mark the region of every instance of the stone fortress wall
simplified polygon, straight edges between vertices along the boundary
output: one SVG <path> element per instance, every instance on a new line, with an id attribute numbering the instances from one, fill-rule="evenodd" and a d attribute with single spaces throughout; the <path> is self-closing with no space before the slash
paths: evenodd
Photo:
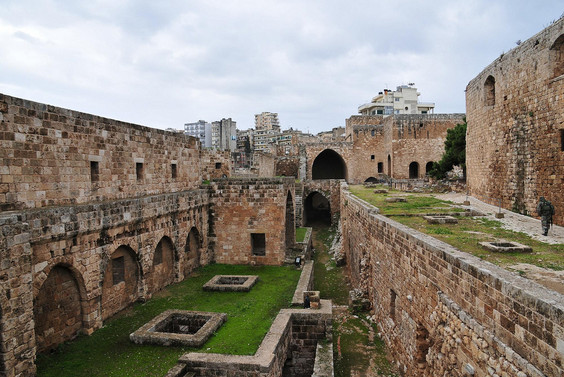
<path id="1" fill-rule="evenodd" d="M 360 289 L 372 305 L 379 331 L 405 376 L 495 376 L 522 377 L 561 376 L 564 372 L 564 297 L 533 282 L 466 253 L 378 214 L 377 208 L 351 195 L 344 183 L 341 200 L 342 245 L 352 288 Z"/>
<path id="2" fill-rule="evenodd" d="M 201 151 L 197 139 L 11 97 L 0 94 L 0 140 L 2 144 L 0 180 L 0 254 L 0 374 L 8 376 L 35 376 L 35 355 L 83 332 L 88 334 L 103 325 L 103 321 L 137 300 L 144 300 L 167 285 L 187 278 L 195 267 L 216 261 L 234 262 L 223 257 L 223 252 L 233 246 L 239 259 L 246 252 L 251 256 L 251 249 L 244 250 L 256 229 L 242 219 L 260 223 L 262 219 L 277 222 L 264 232 L 263 257 L 255 257 L 257 263 L 279 265 L 285 258 L 283 245 L 295 242 L 293 218 L 294 179 L 279 180 L 273 183 L 252 181 L 227 184 L 225 179 L 212 180 L 227 175 L 231 171 L 229 154 Z M 239 246 L 227 227 L 231 202 L 238 202 L 239 225 L 238 234 L 246 234 L 246 244 Z"/>
<path id="3" fill-rule="evenodd" d="M 467 134 L 467 181 L 471 194 L 483 201 L 525 214 L 536 215 L 535 208 L 540 196 L 547 197 L 556 207 L 555 224 L 564 225 L 564 121 L 564 18 L 560 18 L 550 26 L 513 49 L 501 55 L 467 84 L 466 100 L 468 127 Z"/>

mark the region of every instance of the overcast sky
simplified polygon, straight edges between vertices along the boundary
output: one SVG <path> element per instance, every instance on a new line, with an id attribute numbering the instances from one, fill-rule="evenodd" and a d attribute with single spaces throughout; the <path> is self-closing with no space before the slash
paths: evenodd
<path id="1" fill-rule="evenodd" d="M 202 119 L 210 122 L 231 116 L 240 130 L 254 127 L 254 115 L 264 111 L 277 112 L 283 129 L 291 127 L 314 133 L 344 125 L 345 119 L 357 113 L 358 106 L 367 102 L 381 90 L 413 82 L 421 94 L 420 101 L 436 103 L 436 113 L 465 112 L 464 90 L 468 82 L 502 53 L 514 48 L 517 40 L 526 40 L 560 17 L 564 11 L 562 0 L 435 0 L 363 1 L 303 0 L 161 0 L 0 0 L 0 93 L 156 128 L 183 128 L 184 123 Z"/>

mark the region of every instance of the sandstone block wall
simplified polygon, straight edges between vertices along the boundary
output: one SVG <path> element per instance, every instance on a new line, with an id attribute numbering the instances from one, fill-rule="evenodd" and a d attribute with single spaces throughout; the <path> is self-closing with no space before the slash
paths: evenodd
<path id="1" fill-rule="evenodd" d="M 352 144 L 353 151 L 350 158 L 347 162 L 349 174 L 347 182 L 355 184 L 359 184 L 371 177 L 378 178 L 384 175 L 396 179 L 405 179 L 410 178 L 410 164 L 416 163 L 418 168 L 418 174 L 411 178 L 424 178 L 427 164 L 440 160 L 444 152 L 444 143 L 448 129 L 454 128 L 457 124 L 463 122 L 464 114 L 421 114 L 417 115 L 392 115 L 385 118 L 378 116 L 353 116 L 347 120 L 347 127 Z"/>
<path id="2" fill-rule="evenodd" d="M 212 231 L 210 235 L 216 263 L 245 264 L 251 263 L 271 265 L 281 265 L 286 257 L 286 248 L 295 245 L 295 230 L 294 219 L 295 207 L 294 178 L 279 178 L 271 179 L 255 178 L 253 179 L 241 179 L 219 180 L 213 181 L 210 186 L 210 200 L 213 204 L 211 212 Z M 253 241 L 256 247 L 259 242 L 263 242 L 263 251 L 253 252 Z"/>
<path id="3" fill-rule="evenodd" d="M 197 139 L 178 134 L 113 120 L 25 100 L 0 94 L 0 210 L 12 210 L 84 203 L 95 201 L 121 199 L 136 196 L 157 194 L 197 188 L 201 181 Z"/>
<path id="4" fill-rule="evenodd" d="M 550 26 L 506 53 L 502 54 L 473 79 L 469 83 L 466 90 L 466 100 L 468 127 L 467 136 L 467 182 L 472 195 L 491 204 L 498 205 L 500 199 L 502 207 L 522 213 L 536 215 L 535 208 L 541 195 L 554 203 L 557 209 L 554 222 L 564 226 L 564 193 L 562 189 L 564 182 L 564 52 L 564 19 L 561 18 Z"/>
<path id="5" fill-rule="evenodd" d="M 226 151 L 220 151 L 212 149 L 202 149 L 200 152 L 200 157 L 199 166 L 201 170 L 201 180 L 209 180 L 229 177 L 231 174 L 231 159 L 230 152 Z"/>
<path id="6" fill-rule="evenodd" d="M 375 208 L 344 190 L 341 196 L 341 220 L 343 236 L 342 244 L 352 287 L 361 289 L 372 304 L 379 330 L 395 358 L 406 376 L 467 376 L 470 370 L 477 376 L 497 375 L 502 376 L 559 376 L 563 374 L 564 344 L 564 297 L 533 282 L 472 256 L 378 214 Z"/>

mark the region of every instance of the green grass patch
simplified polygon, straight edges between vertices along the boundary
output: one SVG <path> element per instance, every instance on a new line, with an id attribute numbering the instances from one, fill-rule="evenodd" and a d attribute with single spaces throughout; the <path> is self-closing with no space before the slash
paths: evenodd
<path id="1" fill-rule="evenodd" d="M 335 234 L 335 230 L 327 226 L 320 226 L 313 229 L 315 253 L 314 258 L 314 285 L 315 289 L 320 291 L 322 299 L 331 299 L 335 305 L 348 305 L 348 297 L 349 287 L 342 267 L 336 267 L 335 262 L 328 253 Z"/>
<path id="2" fill-rule="evenodd" d="M 303 227 L 299 227 L 297 228 L 296 229 L 296 242 L 304 242 L 306 233 L 308 228 Z"/>
<path id="3" fill-rule="evenodd" d="M 63 344 L 54 352 L 39 355 L 37 359 L 38 376 L 126 376 L 163 376 L 177 361 L 180 355 L 189 351 L 251 355 L 255 353 L 280 309 L 289 306 L 301 272 L 291 267 L 221 265 L 217 264 L 201 268 L 191 277 L 182 282 L 168 287 L 143 304 L 138 303 L 118 314 L 90 336 L 82 336 L 71 342 Z M 200 350 L 187 347 L 167 347 L 132 344 L 128 335 L 166 309 L 175 309 L 220 312 L 228 313 L 228 320 L 208 341 Z M 203 292 L 202 285 L 216 275 L 226 274 L 249 275 L 259 275 L 259 280 L 250 292 Z"/>
<path id="4" fill-rule="evenodd" d="M 389 216 L 397 221 L 421 232 L 428 234 L 449 244 L 460 250 L 474 255 L 497 265 L 505 267 L 518 263 L 526 263 L 555 270 L 564 270 L 564 244 L 553 245 L 534 240 L 526 234 L 503 229 L 500 222 L 482 218 L 460 217 L 458 224 L 430 224 L 421 217 Z M 479 243 L 485 241 L 494 241 L 498 239 L 503 239 L 520 243 L 532 247 L 533 253 L 496 253 L 484 249 Z"/>
<path id="5" fill-rule="evenodd" d="M 401 192 L 391 191 L 387 193 L 374 193 L 374 188 L 370 188 L 359 185 L 350 185 L 349 189 L 351 193 L 358 197 L 379 208 L 381 214 L 386 215 L 412 214 L 413 215 L 427 213 L 438 213 L 461 212 L 465 210 L 453 207 L 451 202 L 440 200 L 426 194 L 408 194 L 410 195 L 401 194 L 408 200 L 405 202 L 386 202 L 386 198 L 396 195 Z"/>

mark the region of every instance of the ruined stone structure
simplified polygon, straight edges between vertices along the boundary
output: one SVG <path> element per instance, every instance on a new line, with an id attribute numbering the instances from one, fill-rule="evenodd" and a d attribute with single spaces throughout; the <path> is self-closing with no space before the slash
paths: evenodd
<path id="1" fill-rule="evenodd" d="M 282 264 L 286 246 L 294 243 L 294 179 L 231 181 L 221 179 L 202 185 L 205 180 L 229 175 L 230 168 L 229 155 L 202 151 L 194 138 L 32 102 L 0 94 L 0 234 L 0 325 L 0 374 L 7 376 L 31 376 L 35 374 L 35 355 L 83 332 L 88 334 L 101 326 L 104 320 L 137 300 L 144 300 L 170 283 L 183 280 L 194 268 L 212 262 Z M 238 229 L 223 226 L 226 221 L 237 223 Z"/>
<path id="2" fill-rule="evenodd" d="M 557 207 L 554 223 L 564 225 L 564 125 L 564 17 L 547 28 L 496 59 L 468 84 L 466 94 L 468 128 L 467 135 L 467 181 L 471 194 L 483 201 L 522 213 L 536 215 L 535 208 L 540 196 L 544 196 Z"/>
<path id="3" fill-rule="evenodd" d="M 413 230 L 379 214 L 376 208 L 350 194 L 344 184 L 341 199 L 342 242 L 352 287 L 360 290 L 371 303 L 379 330 L 404 375 L 416 377 L 427 376 L 495 376 L 522 377 L 561 376 L 564 372 L 564 297 L 535 283 L 452 247 L 431 237 Z"/>
<path id="4" fill-rule="evenodd" d="M 348 183 L 361 183 L 367 180 L 385 176 L 395 179 L 423 179 L 432 166 L 433 162 L 440 160 L 444 152 L 444 144 L 448 130 L 463 122 L 464 114 L 421 114 L 419 115 L 395 115 L 384 118 L 380 116 L 353 116 L 347 120 L 347 141 L 352 141 L 352 149 L 351 158 L 348 162 L 350 173 Z"/>

